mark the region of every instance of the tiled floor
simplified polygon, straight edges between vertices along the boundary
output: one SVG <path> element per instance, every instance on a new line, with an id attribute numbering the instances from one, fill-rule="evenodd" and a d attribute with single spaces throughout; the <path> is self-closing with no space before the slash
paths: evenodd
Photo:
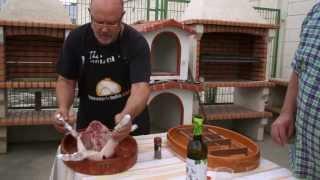
<path id="1" fill-rule="evenodd" d="M 41 143 L 36 143 L 14 144 L 9 144 L 9 153 L 4 155 L 0 155 L 0 180 L 47 180 L 49 176 L 50 172 L 57 146 L 58 146 L 58 142 L 43 142 Z M 265 141 L 257 143 L 261 146 L 262 156 L 265 158 L 273 161 L 284 167 L 288 167 L 288 148 L 283 148 L 273 143 L 269 135 L 265 135 Z"/>

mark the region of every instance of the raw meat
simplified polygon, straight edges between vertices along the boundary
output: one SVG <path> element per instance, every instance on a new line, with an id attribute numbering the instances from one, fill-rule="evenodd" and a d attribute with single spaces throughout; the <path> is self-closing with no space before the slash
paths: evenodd
<path id="1" fill-rule="evenodd" d="M 83 132 L 80 133 L 80 139 L 82 140 L 83 144 L 87 150 L 101 151 L 104 146 L 110 138 L 110 133 L 111 133 L 107 127 L 100 122 L 98 121 L 92 121 L 89 125 L 87 129 Z"/>

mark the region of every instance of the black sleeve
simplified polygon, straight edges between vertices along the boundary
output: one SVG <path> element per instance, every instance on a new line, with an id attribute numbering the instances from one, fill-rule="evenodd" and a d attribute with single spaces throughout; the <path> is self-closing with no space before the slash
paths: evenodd
<path id="1" fill-rule="evenodd" d="M 59 60 L 58 60 L 56 69 L 58 74 L 68 79 L 71 79 L 76 80 L 79 78 L 79 74 L 81 59 L 80 55 L 77 50 L 76 48 L 79 48 L 80 44 L 79 38 L 77 38 L 74 34 L 70 33 L 66 40 L 64 42 L 63 47 L 60 54 Z"/>
<path id="2" fill-rule="evenodd" d="M 149 82 L 150 80 L 150 73 L 151 75 L 150 66 L 150 50 L 147 42 L 143 36 L 139 36 L 136 41 L 129 45 L 132 47 L 130 49 L 132 50 L 130 54 L 131 54 L 129 58 L 130 66 L 130 79 L 131 83 L 144 82 Z"/>

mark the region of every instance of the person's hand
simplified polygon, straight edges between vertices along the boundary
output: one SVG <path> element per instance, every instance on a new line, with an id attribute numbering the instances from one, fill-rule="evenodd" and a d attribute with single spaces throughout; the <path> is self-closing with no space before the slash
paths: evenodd
<path id="1" fill-rule="evenodd" d="M 118 129 L 113 131 L 113 135 L 112 136 L 116 141 L 120 142 L 124 139 L 130 134 L 132 125 L 132 121 L 130 119 L 129 123 L 128 123 L 122 127 Z M 124 116 L 125 115 L 120 113 L 114 116 L 116 117 L 114 118 L 116 126 L 123 118 Z"/>
<path id="2" fill-rule="evenodd" d="M 55 114 L 53 118 L 53 124 L 57 131 L 61 133 L 65 133 L 67 131 L 65 131 L 63 122 L 62 122 L 57 119 L 57 115 L 59 114 L 63 117 L 65 121 L 71 125 L 73 125 L 75 121 L 76 120 L 75 115 L 72 111 L 64 110 L 66 109 L 58 109 Z"/>
<path id="3" fill-rule="evenodd" d="M 271 130 L 271 135 L 274 141 L 278 144 L 283 146 L 284 145 L 288 143 L 289 138 L 293 135 L 294 129 L 294 119 L 293 115 L 283 114 L 276 119 L 272 125 Z"/>

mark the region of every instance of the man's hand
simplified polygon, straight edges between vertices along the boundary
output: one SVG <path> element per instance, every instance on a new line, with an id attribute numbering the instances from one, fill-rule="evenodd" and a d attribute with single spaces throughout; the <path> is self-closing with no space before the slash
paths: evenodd
<path id="1" fill-rule="evenodd" d="M 272 125 L 271 134 L 274 141 L 278 144 L 283 146 L 284 145 L 288 143 L 288 139 L 293 135 L 294 129 L 294 117 L 291 115 L 285 114 L 281 114 Z"/>
<path id="2" fill-rule="evenodd" d="M 75 122 L 76 118 L 74 113 L 71 111 L 70 111 L 63 109 L 58 109 L 55 114 L 53 118 L 53 124 L 57 131 L 61 133 L 65 133 L 64 124 L 60 121 L 57 119 L 57 115 L 59 114 L 63 117 L 66 122 L 67 122 L 72 126 Z"/>
<path id="3" fill-rule="evenodd" d="M 130 134 L 132 125 L 132 121 L 130 119 L 129 123 L 128 123 L 122 127 L 118 129 L 113 131 L 113 135 L 112 135 L 114 139 L 115 140 L 119 142 L 120 142 L 124 139 Z M 116 125 L 123 119 L 124 115 L 125 114 L 120 113 L 116 115 L 115 116 L 115 123 Z"/>

